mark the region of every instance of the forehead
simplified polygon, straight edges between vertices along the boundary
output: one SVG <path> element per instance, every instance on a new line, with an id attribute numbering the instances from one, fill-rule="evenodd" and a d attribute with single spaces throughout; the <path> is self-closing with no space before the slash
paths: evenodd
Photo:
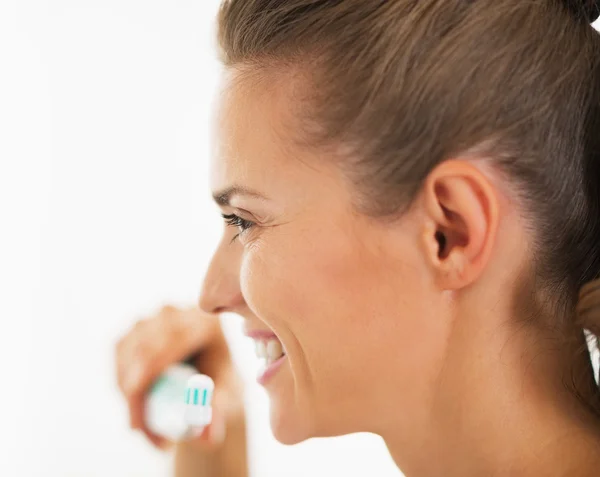
<path id="1" fill-rule="evenodd" d="M 229 72 L 224 75 L 217 107 L 214 149 L 211 160 L 211 187 L 214 191 L 223 189 L 235 184 L 251 187 L 261 184 L 248 184 L 248 182 L 281 180 L 282 176 L 297 176 L 303 159 L 307 159 L 308 153 L 295 145 L 293 134 L 295 118 L 292 113 L 291 95 L 286 90 L 285 81 L 252 75 Z M 293 162 L 293 158 L 301 160 Z"/>

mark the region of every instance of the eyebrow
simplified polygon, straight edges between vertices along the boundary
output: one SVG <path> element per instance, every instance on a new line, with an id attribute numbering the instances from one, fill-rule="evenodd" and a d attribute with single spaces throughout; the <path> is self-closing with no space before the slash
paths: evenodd
<path id="1" fill-rule="evenodd" d="M 261 199 L 265 200 L 266 198 L 257 192 L 247 188 L 240 186 L 231 186 L 221 191 L 215 192 L 213 196 L 214 201 L 220 206 L 229 206 L 232 198 L 237 195 L 241 196 L 245 196 L 253 198 Z"/>

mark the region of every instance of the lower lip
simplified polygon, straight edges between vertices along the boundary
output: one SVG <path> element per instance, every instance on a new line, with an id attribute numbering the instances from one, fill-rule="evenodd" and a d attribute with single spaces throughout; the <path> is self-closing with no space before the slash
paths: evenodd
<path id="1" fill-rule="evenodd" d="M 284 363 L 287 358 L 287 355 L 284 355 L 276 361 L 267 367 L 265 369 L 258 377 L 257 380 L 260 385 L 265 386 L 270 379 L 275 375 Z"/>

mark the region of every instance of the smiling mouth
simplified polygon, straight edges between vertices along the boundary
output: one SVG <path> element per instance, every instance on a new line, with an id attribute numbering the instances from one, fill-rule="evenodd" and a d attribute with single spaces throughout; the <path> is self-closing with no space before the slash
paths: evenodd
<path id="1" fill-rule="evenodd" d="M 279 358 L 274 361 L 265 361 L 269 364 L 265 364 L 261 369 L 258 374 L 257 378 L 257 382 L 262 386 L 266 386 L 271 379 L 276 375 L 279 370 L 287 360 L 287 356 L 284 354 Z"/>
<path id="2" fill-rule="evenodd" d="M 274 338 L 262 339 L 255 339 L 255 351 L 258 358 L 264 361 L 264 365 L 267 367 L 274 363 L 286 355 L 281 342 L 275 336 Z"/>
<path id="3" fill-rule="evenodd" d="M 256 355 L 263 364 L 257 379 L 260 385 L 265 385 L 270 378 L 274 375 L 286 360 L 287 356 L 284 348 L 278 337 L 272 332 L 268 330 L 255 330 L 253 331 L 247 331 L 245 334 L 255 341 L 255 349 Z"/>

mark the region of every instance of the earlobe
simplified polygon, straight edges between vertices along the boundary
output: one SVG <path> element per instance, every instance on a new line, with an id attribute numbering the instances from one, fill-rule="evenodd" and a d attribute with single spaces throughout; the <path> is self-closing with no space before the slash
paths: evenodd
<path id="1" fill-rule="evenodd" d="M 446 289 L 459 289 L 472 283 L 482 272 L 489 259 L 498 224 L 498 192 L 485 175 L 472 162 L 454 160 L 444 162 L 431 172 L 424 185 L 423 194 L 427 223 L 424 228 L 423 237 L 430 262 L 440 287 Z"/>

